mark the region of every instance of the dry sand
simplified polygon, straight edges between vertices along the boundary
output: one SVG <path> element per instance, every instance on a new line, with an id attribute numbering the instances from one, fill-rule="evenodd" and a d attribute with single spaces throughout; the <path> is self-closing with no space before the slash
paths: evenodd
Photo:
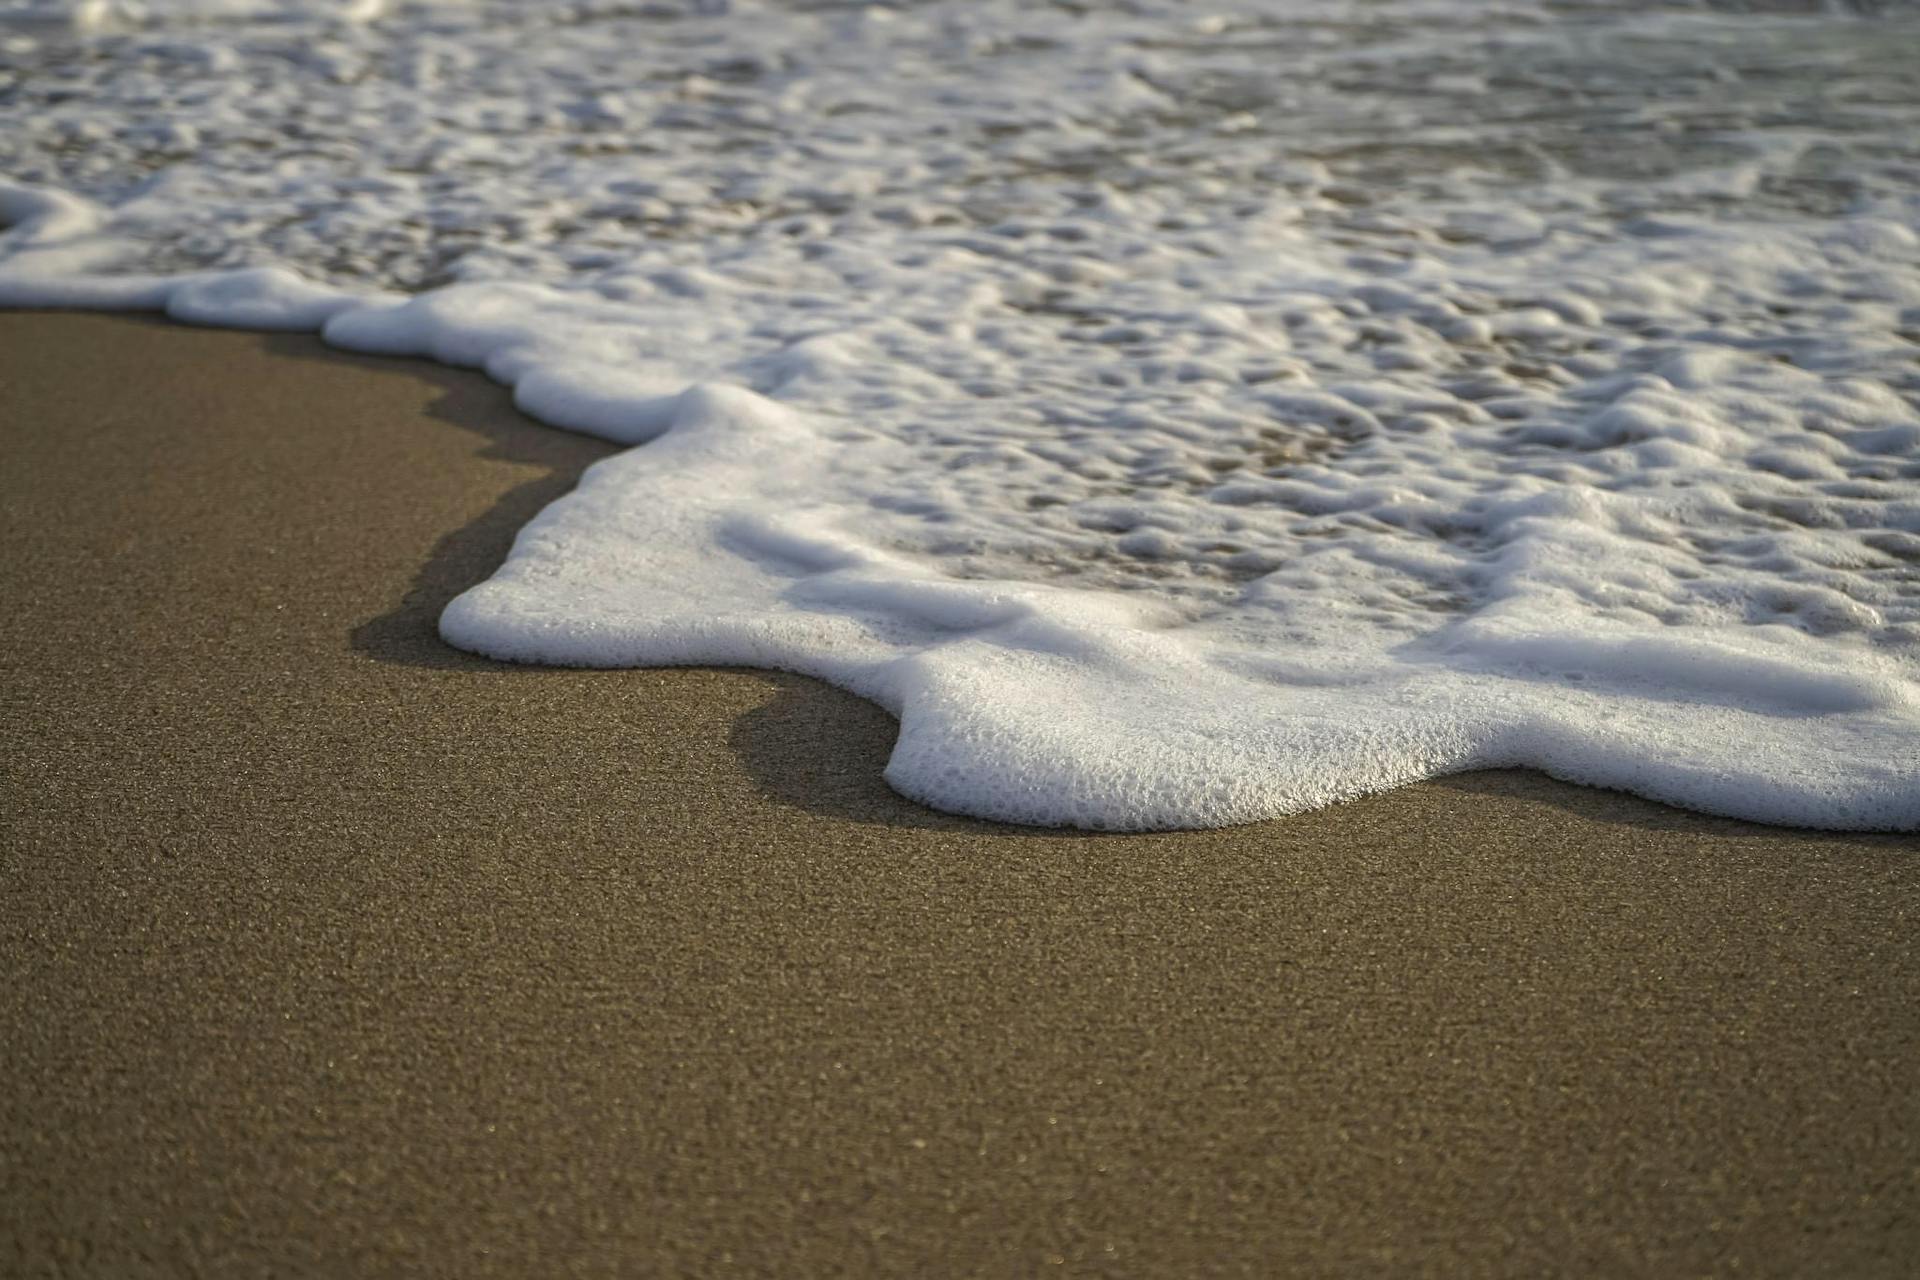
<path id="1" fill-rule="evenodd" d="M 491 570 L 519 526 L 606 448 L 529 424 L 479 375 L 330 353 L 313 340 L 193 330 L 126 318 L 0 315 L 4 628 L 0 729 L 0 1274 L 170 1274 L 755 1274 L 1296 1273 L 1910 1274 L 1920 1250 L 1920 851 L 1912 839 L 1767 830 L 1512 773 L 1464 776 L 1293 819 L 1222 832 L 1115 838 L 1038 832 L 949 818 L 898 799 L 880 782 L 892 721 L 870 706 L 806 679 L 738 671 L 574 672 L 503 667 L 443 648 L 431 627 L 443 602 Z"/>

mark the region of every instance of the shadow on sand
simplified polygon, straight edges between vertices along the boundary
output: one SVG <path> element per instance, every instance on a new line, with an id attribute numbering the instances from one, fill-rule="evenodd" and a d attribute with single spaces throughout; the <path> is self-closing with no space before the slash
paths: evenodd
<path id="1" fill-rule="evenodd" d="M 328 360 L 392 375 L 397 372 L 432 386 L 436 394 L 426 410 L 429 417 L 479 437 L 481 458 L 541 469 L 541 474 L 503 493 L 482 516 L 440 538 L 398 605 L 354 629 L 352 647 L 379 661 L 434 669 L 511 671 L 522 669 L 455 649 L 440 640 L 436 626 L 441 612 L 454 597 L 488 577 L 504 560 L 518 531 L 549 504 L 572 489 L 587 466 L 620 450 L 616 446 L 593 438 L 540 425 L 516 410 L 508 392 L 479 373 L 451 368 L 422 359 L 377 357 L 324 349 L 317 352 L 310 336 L 265 336 L 264 346 L 278 356 Z"/>
<path id="2" fill-rule="evenodd" d="M 1693 812 L 1625 792 L 1565 782 L 1531 769 L 1506 769 L 1469 772 L 1441 777 L 1423 785 L 1445 789 L 1461 795 L 1500 804 L 1523 802 L 1550 807 L 1562 814 L 1593 824 L 1627 826 L 1653 832 L 1720 838 L 1815 840 L 1826 839 L 1852 846 L 1864 842 L 1889 849 L 1914 847 L 1914 837 L 1895 833 L 1828 832 L 1794 827 L 1779 827 Z"/>

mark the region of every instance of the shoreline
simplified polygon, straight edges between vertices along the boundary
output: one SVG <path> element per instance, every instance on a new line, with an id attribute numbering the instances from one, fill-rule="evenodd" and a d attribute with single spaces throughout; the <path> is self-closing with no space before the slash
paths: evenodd
<path id="1" fill-rule="evenodd" d="M 0 312 L 7 546 L 4 936 L 0 1258 L 185 1269 L 687 1270 L 729 1254 L 752 1270 L 1077 1267 L 1139 1273 L 1282 1264 L 1292 1269 L 1897 1271 L 1920 1245 L 1920 946 L 1911 924 L 1920 878 L 1914 838 L 1759 827 L 1513 772 L 1457 775 L 1290 818 L 1207 831 L 1116 835 L 1005 827 L 921 809 L 880 781 L 894 722 L 861 700 L 795 675 L 695 668 L 602 672 L 507 666 L 447 648 L 432 627 L 445 600 L 488 574 L 522 525 L 614 446 L 532 424 L 480 373 L 337 352 L 308 337 L 187 328 L 143 317 Z"/>

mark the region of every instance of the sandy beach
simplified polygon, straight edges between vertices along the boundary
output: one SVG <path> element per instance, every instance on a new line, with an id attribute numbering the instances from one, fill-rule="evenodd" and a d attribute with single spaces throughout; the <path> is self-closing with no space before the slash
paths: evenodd
<path id="1" fill-rule="evenodd" d="M 449 650 L 433 632 L 439 608 L 498 564 L 518 528 L 609 447 L 531 424 L 481 375 L 331 352 L 314 339 L 191 329 L 138 318 L 0 314 L 5 710 L 0 719 L 0 1271 L 10 1275 L 1122 1274 L 1910 1274 L 1920 1239 L 1920 850 L 1911 837 L 1816 834 L 1722 821 L 1515 772 L 1460 776 L 1277 822 L 1217 831 L 1113 838 L 989 825 L 916 807 L 881 782 L 894 724 L 881 710 L 808 679 L 752 671 L 569 671 L 508 667 Z"/>

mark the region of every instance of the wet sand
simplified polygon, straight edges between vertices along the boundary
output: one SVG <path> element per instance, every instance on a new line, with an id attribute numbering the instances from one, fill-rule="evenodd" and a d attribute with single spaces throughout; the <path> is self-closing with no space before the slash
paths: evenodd
<path id="1" fill-rule="evenodd" d="M 310 339 L 201 331 L 130 318 L 0 314 L 0 593 L 0 1274 L 1030 1274 L 1911 1274 L 1920 1234 L 1920 840 L 1779 830 L 1711 819 L 1517 772 L 1463 775 L 1301 817 L 1226 831 L 1113 838 L 1017 829 L 938 815 L 894 796 L 879 779 L 893 730 L 885 713 L 810 680 L 744 671 L 571 672 L 499 666 L 441 646 L 432 621 L 605 446 L 529 424 L 479 375 L 332 353 Z"/>

